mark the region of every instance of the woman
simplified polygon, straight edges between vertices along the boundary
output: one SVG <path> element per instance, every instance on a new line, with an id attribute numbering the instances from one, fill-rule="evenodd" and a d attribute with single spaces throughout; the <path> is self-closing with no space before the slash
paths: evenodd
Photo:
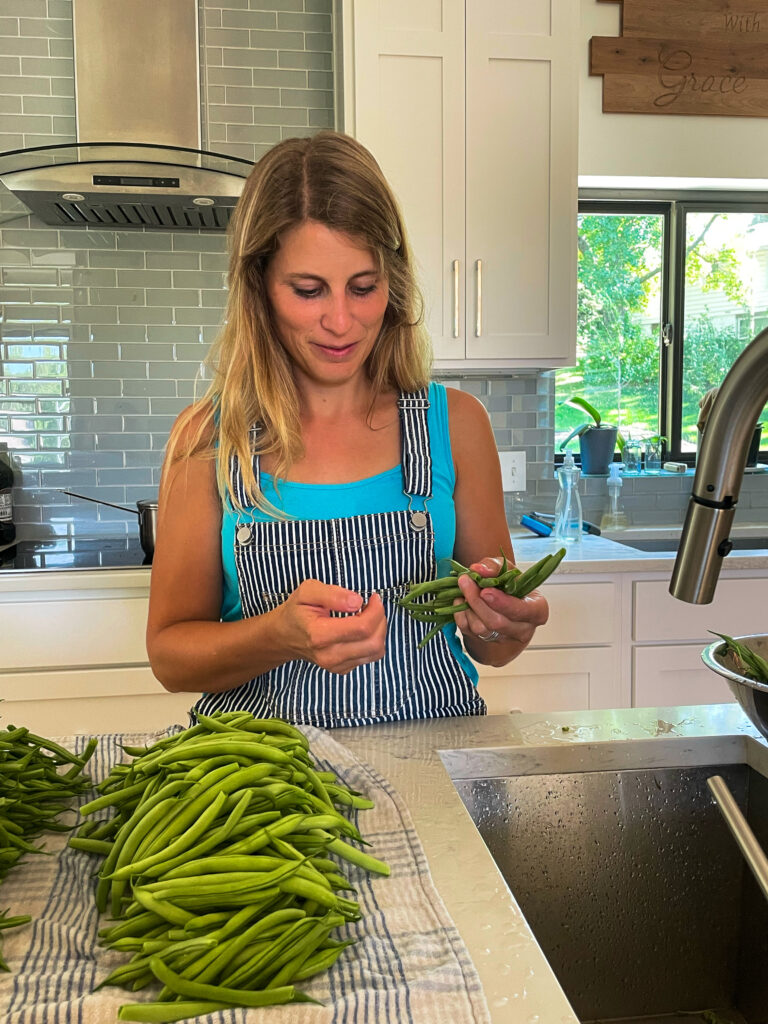
<path id="1" fill-rule="evenodd" d="M 511 559 L 498 458 L 487 412 L 473 396 L 429 382 L 430 349 L 418 317 L 412 259 L 396 202 L 373 157 L 346 135 L 324 130 L 310 139 L 286 139 L 257 163 L 245 185 L 230 226 L 229 296 L 226 323 L 210 355 L 214 374 L 207 396 L 183 412 L 172 431 L 163 471 L 147 636 L 152 671 L 168 690 L 204 693 L 192 711 L 239 708 L 325 728 L 415 718 L 486 713 L 471 660 L 501 666 L 519 654 L 548 615 L 547 602 L 536 592 L 521 600 L 461 577 L 460 586 L 470 608 L 454 616 L 462 641 L 452 625 L 418 649 L 429 627 L 412 619 L 396 604 L 410 583 L 436 577 L 440 560 L 452 556 L 486 576 L 498 572 L 500 549 Z"/>

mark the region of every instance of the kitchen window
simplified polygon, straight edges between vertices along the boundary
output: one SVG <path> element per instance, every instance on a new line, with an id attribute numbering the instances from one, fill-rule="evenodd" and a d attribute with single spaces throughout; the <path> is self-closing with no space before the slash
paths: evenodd
<path id="1" fill-rule="evenodd" d="M 704 196 L 634 197 L 604 195 L 579 202 L 578 259 L 577 366 L 557 371 L 555 390 L 555 442 L 557 451 L 561 442 L 586 418 L 580 410 L 561 404 L 568 398 L 579 394 L 597 408 L 606 422 L 616 423 L 625 439 L 642 441 L 657 434 L 665 438 L 665 458 L 694 463 L 700 400 L 709 389 L 719 385 L 739 353 L 768 323 L 768 201 L 764 195 L 737 196 L 721 194 Z M 768 409 L 761 450 L 768 451 Z"/>

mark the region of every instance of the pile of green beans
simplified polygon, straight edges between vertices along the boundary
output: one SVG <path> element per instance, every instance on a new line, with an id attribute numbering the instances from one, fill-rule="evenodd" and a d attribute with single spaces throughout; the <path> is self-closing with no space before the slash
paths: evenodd
<path id="1" fill-rule="evenodd" d="M 503 552 L 501 569 L 495 577 L 484 577 L 454 560 L 448 560 L 452 570 L 448 575 L 410 586 L 398 603 L 416 620 L 433 624 L 419 644 L 420 649 L 441 630 L 456 613 L 469 608 L 458 585 L 458 576 L 469 575 L 480 588 L 488 587 L 501 589 L 507 594 L 522 598 L 539 586 L 553 573 L 567 552 L 563 547 L 556 552 L 545 556 L 523 572 L 515 566 L 510 566 Z"/>
<path id="2" fill-rule="evenodd" d="M 32 733 L 26 728 L 10 725 L 0 732 L 0 882 L 27 853 L 45 853 L 44 847 L 35 845 L 32 841 L 47 832 L 66 832 L 73 826 L 59 822 L 59 816 L 68 809 L 77 795 L 91 786 L 90 780 L 82 771 L 95 750 L 98 741 L 90 740 L 82 755 L 75 755 L 51 740 Z M 32 918 L 28 915 L 9 916 L 6 909 L 0 913 L 0 937 L 5 930 L 28 923 Z M 9 967 L 0 953 L 0 970 L 8 971 Z"/>
<path id="3" fill-rule="evenodd" d="M 350 942 L 331 938 L 333 930 L 362 916 L 353 887 L 338 863 L 343 860 L 370 872 L 388 876 L 390 867 L 352 843 L 365 844 L 357 828 L 336 806 L 370 809 L 373 802 L 343 784 L 334 773 L 316 769 L 305 734 L 281 719 L 256 719 L 248 712 L 214 713 L 211 717 L 198 713 L 196 725 L 145 748 L 123 747 L 132 760 L 115 766 L 98 788 L 99 796 L 80 809 L 88 819 L 70 840 L 70 846 L 103 857 L 96 888 L 97 908 L 114 920 L 99 933 L 102 944 L 133 955 L 100 983 L 136 990 L 159 983 L 160 990 L 154 1001 L 122 1005 L 118 1019 L 159 1024 L 228 1008 L 312 1001 L 294 985 L 330 967 Z"/>

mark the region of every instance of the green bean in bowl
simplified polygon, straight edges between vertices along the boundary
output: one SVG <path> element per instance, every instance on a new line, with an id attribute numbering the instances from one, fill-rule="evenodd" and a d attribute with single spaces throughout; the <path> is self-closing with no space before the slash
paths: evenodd
<path id="1" fill-rule="evenodd" d="M 515 566 L 510 566 L 504 554 L 499 573 L 493 577 L 485 577 L 454 560 L 449 560 L 451 570 L 449 575 L 412 585 L 398 602 L 414 619 L 433 625 L 417 646 L 422 647 L 431 639 L 459 612 L 466 610 L 469 606 L 462 598 L 462 592 L 458 584 L 458 578 L 462 575 L 468 575 L 481 588 L 498 588 L 510 595 L 522 598 L 542 584 L 556 569 L 566 554 L 566 548 L 561 548 L 556 552 L 546 555 L 523 571 Z"/>

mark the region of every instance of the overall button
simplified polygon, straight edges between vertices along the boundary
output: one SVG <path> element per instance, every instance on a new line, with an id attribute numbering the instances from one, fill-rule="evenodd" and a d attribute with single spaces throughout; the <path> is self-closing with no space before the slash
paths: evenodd
<path id="1" fill-rule="evenodd" d="M 411 527 L 416 531 L 421 531 L 425 529 L 427 524 L 427 515 L 422 511 L 416 511 L 411 514 L 410 523 Z"/>

